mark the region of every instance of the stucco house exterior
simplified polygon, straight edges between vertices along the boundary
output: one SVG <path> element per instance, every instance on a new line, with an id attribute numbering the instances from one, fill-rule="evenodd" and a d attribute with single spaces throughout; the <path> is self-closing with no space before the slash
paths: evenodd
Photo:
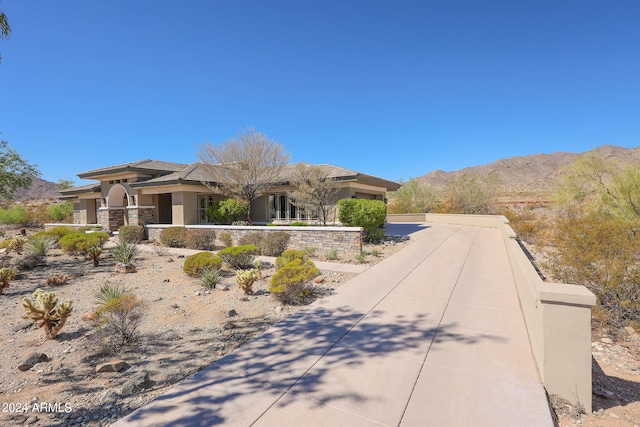
<path id="1" fill-rule="evenodd" d="M 143 160 L 78 173 L 78 177 L 89 180 L 97 180 L 95 184 L 84 185 L 61 191 L 63 198 L 74 202 L 74 224 L 99 224 L 109 230 L 116 232 L 121 225 L 146 225 L 153 224 L 190 225 L 208 224 L 207 211 L 210 205 L 227 197 L 213 192 L 205 183 L 212 184 L 205 168 L 199 163 L 185 164 L 153 160 Z M 294 166 L 289 164 L 280 182 L 275 182 L 268 193 L 252 201 L 251 209 L 253 224 L 275 223 L 284 225 L 296 221 L 314 222 L 313 214 L 297 207 L 291 203 L 289 192 L 295 188 L 287 177 Z M 386 192 L 398 190 L 400 184 L 381 178 L 332 165 L 325 164 L 320 166 L 326 169 L 328 177 L 334 181 L 337 188 L 336 201 L 345 198 L 366 198 L 386 201 Z"/>

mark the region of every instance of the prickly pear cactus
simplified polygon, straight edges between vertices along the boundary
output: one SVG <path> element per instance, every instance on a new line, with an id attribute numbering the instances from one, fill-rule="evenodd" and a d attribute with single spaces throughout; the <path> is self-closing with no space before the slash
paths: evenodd
<path id="1" fill-rule="evenodd" d="M 14 279 L 16 274 L 16 270 L 12 268 L 8 267 L 0 268 L 0 295 L 4 293 L 4 289 L 8 288 L 10 282 Z"/>
<path id="2" fill-rule="evenodd" d="M 35 303 L 30 299 L 25 297 L 22 301 L 22 305 L 25 311 L 22 317 L 25 319 L 30 319 L 40 327 L 44 328 L 46 338 L 51 339 L 55 338 L 66 322 L 72 311 L 72 301 L 68 301 L 63 303 L 58 303 L 58 300 L 54 292 L 46 292 L 41 289 L 37 289 L 34 293 Z"/>
<path id="3" fill-rule="evenodd" d="M 251 269 L 247 270 L 238 270 L 236 277 L 236 281 L 241 289 L 243 290 L 246 295 L 254 294 L 253 293 L 252 285 L 258 280 L 258 269 Z"/>

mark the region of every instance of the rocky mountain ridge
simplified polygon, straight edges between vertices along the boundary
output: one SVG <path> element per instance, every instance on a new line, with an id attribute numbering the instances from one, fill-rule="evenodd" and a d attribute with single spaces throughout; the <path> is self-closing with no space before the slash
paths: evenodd
<path id="1" fill-rule="evenodd" d="M 489 164 L 465 168 L 457 171 L 447 172 L 440 170 L 435 170 L 416 178 L 421 182 L 426 184 L 437 190 L 443 190 L 446 186 L 449 179 L 465 174 L 474 177 L 481 177 L 494 172 L 504 187 L 504 193 L 512 195 L 536 195 L 542 197 L 549 195 L 556 186 L 564 170 L 570 166 L 582 156 L 593 153 L 622 166 L 635 163 L 640 165 L 640 147 L 631 148 L 609 145 L 604 145 L 587 152 L 577 153 L 558 152 L 550 154 L 541 153 L 524 156 L 517 156 L 505 159 L 501 159 Z"/>

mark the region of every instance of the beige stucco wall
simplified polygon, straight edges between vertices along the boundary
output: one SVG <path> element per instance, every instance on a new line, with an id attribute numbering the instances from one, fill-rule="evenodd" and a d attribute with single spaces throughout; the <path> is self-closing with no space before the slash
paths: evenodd
<path id="1" fill-rule="evenodd" d="M 172 218 L 174 226 L 175 225 L 197 224 L 197 193 L 187 192 L 174 192 L 172 195 Z"/>

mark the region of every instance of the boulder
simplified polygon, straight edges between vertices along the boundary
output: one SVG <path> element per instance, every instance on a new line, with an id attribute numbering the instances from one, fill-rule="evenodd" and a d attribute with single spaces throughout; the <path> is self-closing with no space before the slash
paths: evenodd
<path id="1" fill-rule="evenodd" d="M 122 386 L 121 395 L 125 397 L 139 392 L 151 386 L 151 380 L 146 372 L 142 372 L 135 375 Z"/>
<path id="2" fill-rule="evenodd" d="M 132 273 L 136 271 L 136 266 L 130 263 L 117 263 L 115 267 L 115 273 L 125 274 L 130 273 Z"/>
<path id="3" fill-rule="evenodd" d="M 120 372 L 126 367 L 126 363 L 120 359 L 114 360 L 98 364 L 96 367 L 96 373 L 113 372 Z"/>
<path id="4" fill-rule="evenodd" d="M 18 369 L 23 372 L 30 370 L 34 366 L 39 363 L 48 362 L 49 360 L 48 356 L 43 353 L 32 353 L 20 364 L 18 365 Z"/>

